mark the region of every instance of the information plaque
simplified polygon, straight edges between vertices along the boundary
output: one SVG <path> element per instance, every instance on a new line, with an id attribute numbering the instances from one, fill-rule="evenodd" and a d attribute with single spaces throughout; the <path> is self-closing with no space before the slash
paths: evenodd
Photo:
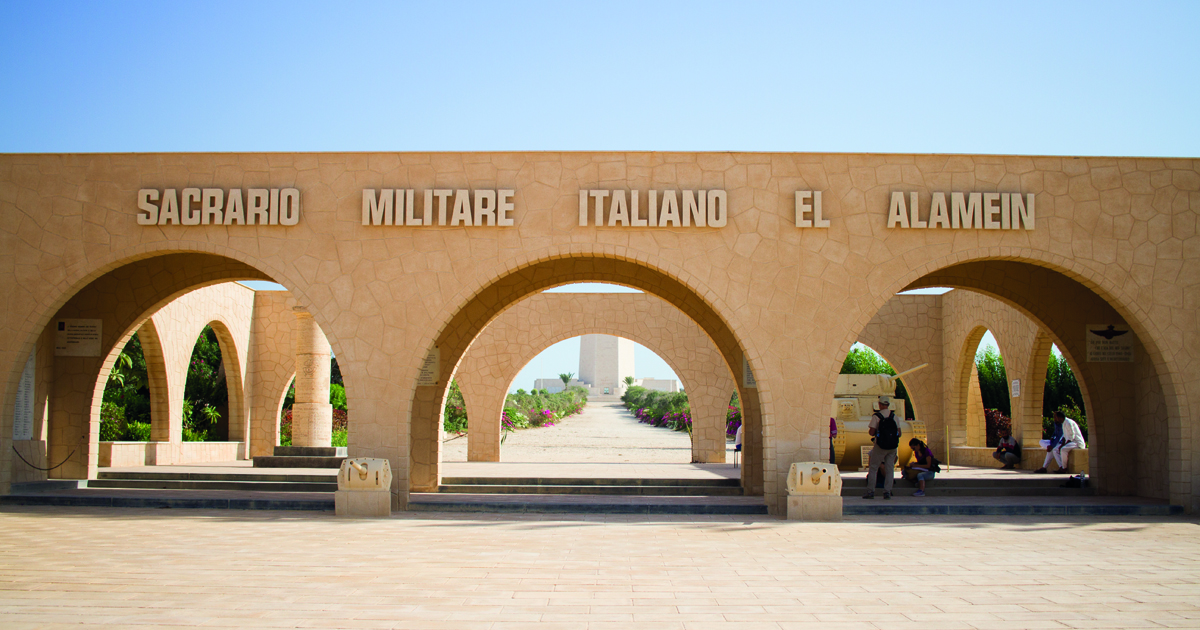
<path id="1" fill-rule="evenodd" d="M 55 356 L 76 357 L 100 357 L 101 351 L 102 319 L 64 319 L 56 321 Z"/>

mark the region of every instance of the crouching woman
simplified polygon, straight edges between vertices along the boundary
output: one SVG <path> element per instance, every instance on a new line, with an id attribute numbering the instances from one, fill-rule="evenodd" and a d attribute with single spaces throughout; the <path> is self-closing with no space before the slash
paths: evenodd
<path id="1" fill-rule="evenodd" d="M 926 482 L 933 479 L 940 467 L 932 452 L 922 440 L 915 438 L 910 440 L 909 445 L 916 460 L 904 468 L 903 474 L 905 479 L 918 485 L 918 489 L 912 496 L 921 497 L 925 496 Z"/>

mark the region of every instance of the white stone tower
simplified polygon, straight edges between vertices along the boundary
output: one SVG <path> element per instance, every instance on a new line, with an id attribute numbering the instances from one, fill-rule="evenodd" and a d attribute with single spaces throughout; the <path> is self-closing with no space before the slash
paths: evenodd
<path id="1" fill-rule="evenodd" d="M 594 393 L 602 395 L 607 387 L 611 395 L 619 396 L 624 393 L 626 386 L 623 380 L 626 376 L 635 376 L 634 341 L 609 335 L 591 334 L 581 336 L 579 375 L 579 380 L 591 385 Z"/>

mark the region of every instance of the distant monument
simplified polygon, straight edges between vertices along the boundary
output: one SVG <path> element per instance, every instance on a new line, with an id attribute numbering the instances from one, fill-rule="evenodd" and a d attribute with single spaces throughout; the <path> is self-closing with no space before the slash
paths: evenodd
<path id="1" fill-rule="evenodd" d="M 568 386 L 581 386 L 589 389 L 589 400 L 615 400 L 622 396 L 627 388 L 624 378 L 635 374 L 634 341 L 610 335 L 598 334 L 580 336 L 580 360 L 577 378 L 572 379 Z M 634 380 L 636 385 L 667 392 L 679 391 L 677 381 L 648 378 Z M 546 389 L 552 393 L 564 390 L 563 380 L 557 378 L 544 378 L 535 380 L 535 389 Z"/>

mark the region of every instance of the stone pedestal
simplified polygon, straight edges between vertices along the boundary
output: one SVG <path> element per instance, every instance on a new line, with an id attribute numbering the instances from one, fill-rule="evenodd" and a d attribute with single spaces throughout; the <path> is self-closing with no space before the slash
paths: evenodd
<path id="1" fill-rule="evenodd" d="M 842 496 L 818 495 L 788 495 L 787 500 L 787 520 L 816 521 L 830 521 L 839 522 L 843 520 L 843 500 Z"/>
<path id="2" fill-rule="evenodd" d="M 787 520 L 822 521 L 842 521 L 843 503 L 841 493 L 843 484 L 836 466 L 822 462 L 801 462 L 792 464 L 787 481 Z"/>
<path id="3" fill-rule="evenodd" d="M 363 517 L 391 517 L 391 495 L 388 489 L 383 490 L 339 490 L 334 493 L 335 503 L 335 516 Z"/>
<path id="4" fill-rule="evenodd" d="M 338 477 L 338 489 L 335 493 L 335 515 L 349 517 L 386 517 L 391 515 L 391 494 L 390 490 L 393 479 L 389 460 L 368 457 L 343 460 Z"/>
<path id="5" fill-rule="evenodd" d="M 296 319 L 295 345 L 296 359 L 295 396 L 292 412 L 292 444 L 296 446 L 331 447 L 332 417 L 332 407 L 329 403 L 331 353 L 328 341 L 310 313 L 299 306 L 294 309 Z"/>

